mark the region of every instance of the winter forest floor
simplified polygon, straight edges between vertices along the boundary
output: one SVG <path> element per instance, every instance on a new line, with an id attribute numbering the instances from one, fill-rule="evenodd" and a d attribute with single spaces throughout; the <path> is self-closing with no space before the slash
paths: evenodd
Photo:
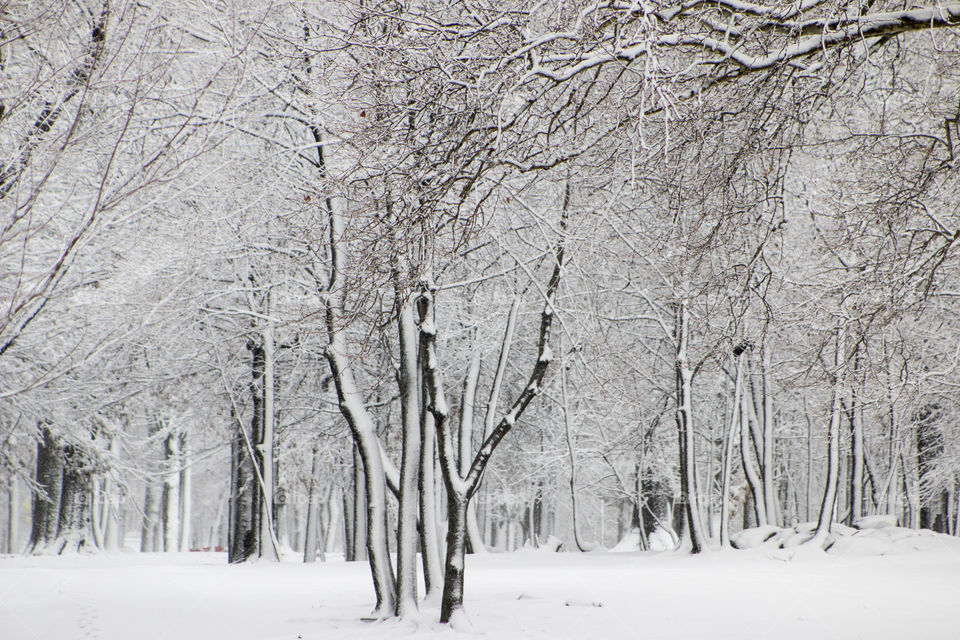
<path id="1" fill-rule="evenodd" d="M 363 622 L 372 605 L 372 591 L 367 564 L 335 562 L 227 565 L 225 554 L 130 554 L 59 557 L 0 557 L 0 637 L 4 640 L 275 640 L 311 640 L 395 638 L 602 638 L 683 639 L 762 638 L 795 639 L 910 638 L 921 640 L 960 637 L 957 609 L 960 598 L 960 540 L 938 536 L 938 542 L 921 550 L 883 555 L 808 553 L 761 548 L 744 551 L 714 552 L 697 557 L 678 554 L 550 553 L 529 551 L 468 558 L 465 605 L 473 628 L 466 633 L 438 626 L 436 611 L 427 610 L 420 626 L 408 621 Z"/>

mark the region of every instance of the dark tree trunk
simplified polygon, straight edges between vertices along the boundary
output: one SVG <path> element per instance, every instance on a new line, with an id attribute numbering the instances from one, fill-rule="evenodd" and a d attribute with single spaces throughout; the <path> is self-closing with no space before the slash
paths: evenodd
<path id="1" fill-rule="evenodd" d="M 63 448 L 64 466 L 57 535 L 57 552 L 77 551 L 89 546 L 91 509 L 90 504 L 91 476 L 85 455 L 76 445 L 68 445 Z"/>
<path id="2" fill-rule="evenodd" d="M 240 419 L 236 417 L 233 450 L 234 458 L 232 466 L 234 471 L 231 490 L 232 509 L 231 534 L 228 541 L 228 562 L 232 563 L 243 562 L 256 555 L 259 547 L 259 535 L 260 490 L 253 458 L 251 455 L 253 444 L 258 441 L 262 415 L 262 394 L 257 393 L 256 381 L 262 382 L 263 360 L 262 349 L 251 347 L 253 354 L 253 381 L 252 388 L 253 416 L 248 427 Z"/>
<path id="3" fill-rule="evenodd" d="M 943 435 L 938 425 L 943 412 L 938 405 L 932 404 L 921 409 L 917 421 L 917 457 L 920 486 L 919 499 L 919 528 L 931 529 L 945 533 L 946 527 L 947 511 L 946 506 L 948 498 L 945 491 L 936 490 L 933 484 L 935 469 L 944 449 Z"/>
<path id="4" fill-rule="evenodd" d="M 454 491 L 448 491 L 448 529 L 446 539 L 446 554 L 444 583 L 441 606 L 440 623 L 448 623 L 463 608 L 464 570 L 467 530 L 466 517 L 468 501 L 465 496 L 459 495 Z"/>
<path id="5" fill-rule="evenodd" d="M 61 452 L 55 437 L 48 427 L 41 427 L 42 439 L 37 445 L 36 482 L 41 492 L 36 493 L 33 500 L 32 528 L 28 552 L 39 551 L 56 538 L 58 525 L 63 475 L 63 461 Z"/>

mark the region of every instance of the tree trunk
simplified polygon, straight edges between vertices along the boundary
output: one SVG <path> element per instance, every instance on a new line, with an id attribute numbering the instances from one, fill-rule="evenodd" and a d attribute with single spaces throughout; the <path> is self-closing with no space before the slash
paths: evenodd
<path id="1" fill-rule="evenodd" d="M 774 422 L 773 399 L 771 384 L 772 371 L 770 349 L 765 341 L 761 347 L 762 406 L 763 410 L 762 455 L 762 479 L 765 513 L 766 518 L 769 524 L 778 525 L 779 523 L 775 485 L 774 438 Z"/>
<path id="2" fill-rule="evenodd" d="M 844 379 L 845 357 L 845 329 L 841 324 L 836 330 L 836 339 L 832 398 L 828 438 L 828 468 L 827 479 L 815 534 L 809 543 L 821 547 L 830 531 L 832 522 L 834 518 L 838 484 L 839 458 L 839 433 L 841 417 L 841 398 Z"/>
<path id="3" fill-rule="evenodd" d="M 689 336 L 689 312 L 686 301 L 681 301 L 677 306 L 675 345 L 676 387 L 676 422 L 679 436 L 681 496 L 685 511 L 685 516 L 690 537 L 692 553 L 699 553 L 707 549 L 706 540 L 701 522 L 696 470 L 695 437 L 693 422 L 692 395 L 692 373 L 688 358 Z"/>
<path id="4" fill-rule="evenodd" d="M 233 458 L 232 470 L 230 522 L 228 537 L 228 562 L 232 563 L 245 562 L 257 553 L 257 534 L 259 530 L 258 516 L 259 512 L 259 487 L 252 454 L 252 444 L 258 436 L 260 415 L 258 396 L 255 392 L 252 396 L 254 407 L 252 419 L 246 424 L 234 415 L 235 433 L 232 446 Z M 254 381 L 257 377 L 257 352 L 254 350 Z"/>
<path id="5" fill-rule="evenodd" d="M 262 379 L 263 409 L 262 429 L 256 450 L 261 482 L 260 501 L 259 557 L 278 562 L 279 558 L 278 543 L 274 521 L 275 475 L 275 461 L 274 454 L 276 421 L 275 400 L 276 379 L 275 372 L 275 329 L 270 316 L 272 312 L 272 289 L 268 288 L 265 297 L 266 324 L 262 332 L 263 375 Z"/>
<path id="6" fill-rule="evenodd" d="M 19 552 L 19 504 L 20 500 L 19 485 L 19 481 L 17 475 L 11 475 L 8 491 L 7 547 L 6 552 L 11 555 Z"/>
<path id="7" fill-rule="evenodd" d="M 367 520 L 366 495 L 365 490 L 366 482 L 358 448 L 354 442 L 353 449 L 353 510 L 353 522 L 352 557 L 354 561 L 368 560 L 367 549 Z"/>
<path id="8" fill-rule="evenodd" d="M 313 449 L 311 473 L 308 494 L 308 505 L 303 559 L 304 563 L 312 563 L 316 561 L 318 542 L 317 538 L 318 532 L 318 519 L 317 515 L 319 506 L 319 485 L 320 463 L 320 452 L 319 443 L 315 443 Z"/>
<path id="9" fill-rule="evenodd" d="M 41 426 L 42 439 L 37 444 L 36 471 L 36 482 L 40 491 L 34 495 L 31 536 L 28 546 L 28 552 L 39 553 L 56 538 L 62 489 L 63 471 L 63 460 L 58 442 L 49 427 Z"/>
<path id="10" fill-rule="evenodd" d="M 733 453 L 733 445 L 740 419 L 740 408 L 742 391 L 743 367 L 746 350 L 742 347 L 736 347 L 741 350 L 736 356 L 734 393 L 732 403 L 732 409 L 729 426 L 725 434 L 724 443 L 724 456 L 721 487 L 721 514 L 720 531 L 721 547 L 726 548 L 730 547 L 729 530 L 730 504 L 729 506 L 731 468 Z"/>
<path id="11" fill-rule="evenodd" d="M 180 460 L 181 465 L 179 482 L 180 498 L 180 528 L 179 551 L 184 552 L 190 551 L 191 543 L 192 479 L 192 471 L 189 450 L 188 434 L 184 432 L 179 434 Z"/>
<path id="12" fill-rule="evenodd" d="M 75 445 L 68 445 L 63 448 L 64 463 L 62 487 L 56 539 L 54 546 L 58 554 L 78 551 L 91 547 L 91 512 L 89 496 L 91 491 L 91 478 L 85 454 Z"/>
<path id="13" fill-rule="evenodd" d="M 448 527 L 446 539 L 446 556 L 443 595 L 442 593 L 440 623 L 456 622 L 457 616 L 462 612 L 464 587 L 464 568 L 467 537 L 466 524 L 466 512 L 468 501 L 466 497 L 448 489 Z"/>
<path id="14" fill-rule="evenodd" d="M 849 490 L 850 514 L 849 523 L 851 527 L 862 515 L 864 474 L 864 456 L 862 423 L 858 416 L 860 411 L 856 389 L 851 387 L 851 403 L 848 417 L 851 439 L 851 458 L 849 482 Z M 855 370 L 857 360 L 855 356 Z"/>
<path id="15" fill-rule="evenodd" d="M 756 518 L 757 526 L 763 526 L 767 524 L 767 516 L 764 504 L 764 496 L 762 483 L 751 456 L 751 450 L 753 446 L 750 441 L 752 434 L 747 422 L 750 418 L 749 403 L 745 393 L 741 399 L 741 420 L 740 445 L 741 463 L 748 485 Z"/>
<path id="16" fill-rule="evenodd" d="M 162 501 L 162 514 L 163 548 L 164 552 L 173 552 L 179 550 L 179 535 L 180 513 L 179 498 L 180 494 L 179 449 L 179 435 L 171 431 L 164 440 L 164 467 Z"/>
<path id="17" fill-rule="evenodd" d="M 402 453 L 398 521 L 397 584 L 396 615 L 401 617 L 417 613 L 417 553 L 419 538 L 417 530 L 421 443 L 416 325 L 414 317 L 413 301 L 408 297 L 401 304 L 398 323 L 400 350 L 400 394 L 402 417 Z M 398 295 L 403 295 L 398 286 Z"/>
<path id="18" fill-rule="evenodd" d="M 434 417 L 426 408 L 424 399 L 428 396 L 421 384 L 421 454 L 419 484 L 420 504 L 421 552 L 425 591 L 425 600 L 432 601 L 441 597 L 443 579 L 438 537 L 436 480 L 435 474 L 436 433 Z"/>

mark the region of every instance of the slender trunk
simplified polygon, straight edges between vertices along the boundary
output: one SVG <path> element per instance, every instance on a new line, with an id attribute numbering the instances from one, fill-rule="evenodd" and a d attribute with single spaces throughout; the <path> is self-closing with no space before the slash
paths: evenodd
<path id="1" fill-rule="evenodd" d="M 771 384 L 771 359 L 769 346 L 765 341 L 761 348 L 763 426 L 762 459 L 762 467 L 763 475 L 762 479 L 764 499 L 765 514 L 769 524 L 777 525 L 779 522 L 775 484 L 774 441 L 774 422 L 773 399 Z"/>
<path id="2" fill-rule="evenodd" d="M 116 552 L 120 550 L 120 502 L 117 484 L 108 473 L 105 479 L 104 486 L 104 507 L 105 513 L 102 525 L 104 540 L 104 548 L 110 552 Z M 111 438 L 109 448 L 111 461 L 115 464 L 119 462 L 119 442 L 116 436 Z"/>
<path id="3" fill-rule="evenodd" d="M 337 531 L 340 526 L 340 516 L 341 510 L 336 503 L 337 497 L 337 493 L 332 486 L 328 497 L 327 504 L 328 516 L 324 530 L 323 543 L 323 551 L 325 561 L 327 556 L 335 551 L 337 538 Z"/>
<path id="4" fill-rule="evenodd" d="M 827 479 L 815 534 L 810 543 L 821 547 L 829 533 L 835 513 L 838 483 L 839 457 L 839 433 L 841 417 L 841 400 L 844 378 L 845 354 L 845 329 L 841 324 L 836 330 L 835 356 L 833 378 L 833 387 L 828 438 L 828 468 Z"/>
<path id="5" fill-rule="evenodd" d="M 358 446 L 354 442 L 352 455 L 353 459 L 353 517 L 352 559 L 356 561 L 367 560 L 367 514 L 365 489 L 366 483 Z"/>
<path id="6" fill-rule="evenodd" d="M 465 477 L 469 470 L 469 466 L 472 461 L 474 420 L 478 382 L 480 371 L 481 359 L 479 351 L 475 349 L 464 383 L 460 413 L 459 438 L 459 466 L 461 477 Z M 486 551 L 483 545 L 482 536 L 478 523 L 475 503 L 471 500 L 467 508 L 467 550 L 471 553 L 482 553 Z"/>
<path id="7" fill-rule="evenodd" d="M 575 543 L 579 551 L 583 552 L 588 550 L 580 537 L 578 526 L 578 514 L 576 480 L 577 476 L 577 460 L 570 426 L 569 405 L 567 389 L 565 354 L 561 343 L 560 381 L 561 405 L 569 460 L 570 480 L 569 484 L 570 490 L 572 526 Z M 637 487 L 640 488 L 640 470 L 638 466 L 637 473 Z M 645 535 L 642 526 L 640 526 L 641 536 Z M 638 508 L 641 512 L 639 504 L 640 496 L 638 492 Z M 641 517 L 638 511 L 638 518 Z"/>
<path id="8" fill-rule="evenodd" d="M 192 486 L 192 471 L 190 457 L 188 437 L 187 432 L 182 432 L 179 437 L 181 466 L 180 475 L 180 530 L 179 551 L 188 552 L 191 546 Z"/>
<path id="9" fill-rule="evenodd" d="M 849 524 L 852 524 L 862 517 L 864 473 L 864 456 L 862 423 L 858 417 L 859 406 L 856 388 L 851 388 L 851 404 L 848 416 L 848 423 L 850 428 L 851 442 L 851 455 L 849 497 L 850 505 L 850 517 Z"/>
<path id="10" fill-rule="evenodd" d="M 270 317 L 272 313 L 272 289 L 268 288 L 265 296 L 267 320 L 262 332 L 263 366 L 262 391 L 263 395 L 263 418 L 261 436 L 257 444 L 257 459 L 259 466 L 261 487 L 259 525 L 259 557 L 275 561 L 279 560 L 279 548 L 274 521 L 275 475 L 274 445 L 276 422 L 275 399 L 276 380 L 275 371 L 275 328 Z"/>
<path id="11" fill-rule="evenodd" d="M 171 432 L 166 437 L 164 443 L 164 467 L 162 501 L 163 506 L 162 511 L 163 547 L 164 552 L 173 552 L 179 549 L 180 508 L 179 503 L 180 490 L 179 453 L 179 439 L 177 433 Z"/>
<path id="12" fill-rule="evenodd" d="M 742 391 L 743 365 L 746 351 L 742 350 L 736 356 L 734 393 L 729 427 L 724 435 L 724 455 L 722 475 L 721 497 L 721 512 L 720 533 L 721 545 L 724 549 L 730 546 L 729 529 L 730 504 L 729 506 L 731 468 L 735 435 L 740 421 L 740 407 Z"/>
<path id="13" fill-rule="evenodd" d="M 806 498 L 805 511 L 805 521 L 810 522 L 813 516 L 812 510 L 814 501 L 813 488 L 814 463 L 813 450 L 813 423 L 806 405 L 805 397 L 802 404 L 807 425 L 807 462 L 806 485 L 805 500 Z"/>
<path id="14" fill-rule="evenodd" d="M 767 520 L 762 483 L 751 456 L 751 433 L 747 423 L 750 417 L 748 402 L 745 393 L 741 400 L 741 408 L 742 424 L 740 442 L 741 463 L 748 485 L 756 518 L 757 527 L 767 525 Z"/>
<path id="15" fill-rule="evenodd" d="M 143 512 L 140 552 L 152 552 L 157 550 L 156 532 L 160 516 L 160 502 L 157 495 L 157 491 L 156 482 L 151 478 L 147 478 L 146 482 Z"/>
<path id="16" fill-rule="evenodd" d="M 10 476 L 10 483 L 8 487 L 7 547 L 6 552 L 11 555 L 19 552 L 19 504 L 20 500 L 19 487 L 19 481 L 16 475 Z"/>
<path id="17" fill-rule="evenodd" d="M 421 552 L 426 600 L 434 600 L 440 597 L 442 589 L 442 567 L 440 559 L 436 505 L 437 500 L 435 470 L 436 434 L 434 417 L 426 408 L 424 399 L 428 396 L 421 383 L 421 454 L 419 484 L 420 504 Z"/>
<path id="18" fill-rule="evenodd" d="M 685 299 L 677 305 L 675 345 L 676 385 L 677 403 L 676 420 L 680 442 L 681 498 L 685 507 L 685 514 L 690 537 L 692 553 L 699 553 L 707 549 L 706 540 L 702 526 L 697 481 L 692 399 L 692 379 L 693 373 L 688 360 L 689 336 L 689 311 Z"/>
<path id="19" fill-rule="evenodd" d="M 320 462 L 320 452 L 319 443 L 315 443 L 313 448 L 311 474 L 308 493 L 308 505 L 303 559 L 304 563 L 312 563 L 316 561 L 318 542 L 317 538 L 318 530 L 317 515 L 318 511 Z"/>

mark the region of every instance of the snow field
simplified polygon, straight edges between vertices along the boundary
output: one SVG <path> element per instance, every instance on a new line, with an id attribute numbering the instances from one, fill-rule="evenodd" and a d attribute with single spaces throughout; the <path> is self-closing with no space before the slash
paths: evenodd
<path id="1" fill-rule="evenodd" d="M 0 557 L 0 640 L 360 640 L 393 638 L 584 639 L 793 639 L 914 638 L 920 640 L 957 639 L 960 631 L 955 612 L 960 600 L 960 541 L 940 536 L 940 543 L 915 552 L 880 556 L 810 553 L 763 547 L 745 551 L 712 552 L 696 558 L 679 554 L 522 552 L 468 557 L 465 601 L 469 622 L 452 629 L 437 624 L 438 610 L 425 607 L 419 620 L 362 621 L 374 604 L 367 564 L 336 562 L 227 565 L 224 554 L 129 554 L 58 557 Z"/>

